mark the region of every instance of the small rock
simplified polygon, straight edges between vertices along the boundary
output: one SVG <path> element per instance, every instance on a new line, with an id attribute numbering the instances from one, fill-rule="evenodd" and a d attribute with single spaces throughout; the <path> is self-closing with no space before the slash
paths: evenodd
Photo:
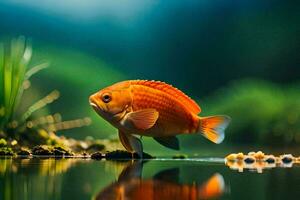
<path id="1" fill-rule="evenodd" d="M 55 146 L 53 150 L 54 155 L 57 156 L 72 156 L 75 154 L 72 152 L 70 152 L 72 151 L 64 147 L 60 146 Z"/>
<path id="2" fill-rule="evenodd" d="M 54 149 L 53 152 L 54 155 L 57 156 L 64 156 L 65 154 L 65 152 L 58 149 Z"/>
<path id="3" fill-rule="evenodd" d="M 82 154 L 83 157 L 88 157 L 90 155 L 88 153 L 84 152 Z"/>
<path id="4" fill-rule="evenodd" d="M 35 146 L 32 150 L 32 154 L 35 155 L 45 155 L 50 156 L 48 155 L 53 155 L 53 153 L 49 148 L 48 146 L 44 145 L 37 145 L 39 146 Z"/>
<path id="5" fill-rule="evenodd" d="M 105 154 L 106 159 L 109 160 L 125 159 L 131 159 L 135 156 L 131 153 L 126 151 L 121 150 L 117 150 L 115 151 L 109 152 Z"/>
<path id="6" fill-rule="evenodd" d="M 283 163 L 291 163 L 293 161 L 294 157 L 290 154 L 283 154 L 285 155 L 280 156 Z"/>
<path id="7" fill-rule="evenodd" d="M 1 147 L 0 150 L 0 156 L 13 156 L 14 154 L 13 150 L 9 147 Z"/>
<path id="8" fill-rule="evenodd" d="M 105 155 L 100 152 L 96 152 L 91 155 L 91 159 L 100 160 L 103 158 L 105 158 Z"/>
<path id="9" fill-rule="evenodd" d="M 138 159 L 140 158 L 138 154 L 136 153 L 133 154 L 129 152 L 121 150 L 118 150 L 114 151 L 106 153 L 105 158 L 108 160 L 123 160 L 134 159 Z M 144 152 L 143 153 L 143 159 L 153 159 L 154 157 L 149 154 L 148 154 Z"/>
<path id="10" fill-rule="evenodd" d="M 241 152 L 237 154 L 236 157 L 237 160 L 243 160 L 244 158 L 244 154 Z"/>
<path id="11" fill-rule="evenodd" d="M 271 158 L 267 158 L 265 161 L 268 163 L 275 163 L 275 159 Z"/>
<path id="12" fill-rule="evenodd" d="M 271 163 L 275 163 L 276 161 L 276 160 L 275 156 L 271 155 L 266 155 L 264 161 L 271 164 Z"/>
<path id="13" fill-rule="evenodd" d="M 247 156 L 244 160 L 245 163 L 250 164 L 254 163 L 255 162 L 255 158 L 252 156 Z"/>
<path id="14" fill-rule="evenodd" d="M 22 156 L 30 156 L 31 154 L 31 153 L 28 149 L 22 148 L 17 152 L 17 155 Z"/>
<path id="15" fill-rule="evenodd" d="M 256 159 L 257 160 L 263 160 L 265 155 L 262 151 L 258 151 L 254 156 Z"/>
<path id="16" fill-rule="evenodd" d="M 237 156 L 237 154 L 230 154 L 224 158 L 228 161 L 235 161 Z"/>

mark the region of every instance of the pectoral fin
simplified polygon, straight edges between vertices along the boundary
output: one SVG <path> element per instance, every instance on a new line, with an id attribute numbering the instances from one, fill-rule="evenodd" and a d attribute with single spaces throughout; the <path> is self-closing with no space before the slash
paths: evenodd
<path id="1" fill-rule="evenodd" d="M 168 148 L 175 149 L 173 150 L 178 150 L 180 149 L 179 142 L 178 137 L 177 139 L 174 135 L 173 137 L 154 137 L 155 140 L 162 145 Z"/>
<path id="2" fill-rule="evenodd" d="M 132 152 L 136 152 L 142 159 L 143 149 L 142 144 L 140 140 L 134 136 L 130 134 L 127 134 L 119 130 L 119 137 L 122 144 L 127 151 Z"/>
<path id="3" fill-rule="evenodd" d="M 129 113 L 126 115 L 126 119 L 127 119 L 133 123 L 135 127 L 139 129 L 144 130 L 151 128 L 156 122 L 159 116 L 159 113 L 154 109 L 144 109 L 142 110 L 141 110 Z"/>

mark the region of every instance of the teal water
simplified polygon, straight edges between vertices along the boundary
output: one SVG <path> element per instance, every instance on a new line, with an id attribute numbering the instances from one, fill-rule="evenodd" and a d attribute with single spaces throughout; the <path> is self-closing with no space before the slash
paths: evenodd
<path id="1" fill-rule="evenodd" d="M 0 159 L 0 199 L 9 200 L 9 199 L 24 200 L 28 199 L 32 200 L 89 199 L 184 199 L 293 199 L 300 195 L 300 169 L 297 165 L 276 167 L 262 170 L 262 174 L 254 170 L 244 169 L 242 173 L 225 165 L 223 159 L 194 159 L 182 160 L 160 159 L 141 162 L 125 161 L 122 162 L 85 160 L 79 159 L 35 159 Z"/>

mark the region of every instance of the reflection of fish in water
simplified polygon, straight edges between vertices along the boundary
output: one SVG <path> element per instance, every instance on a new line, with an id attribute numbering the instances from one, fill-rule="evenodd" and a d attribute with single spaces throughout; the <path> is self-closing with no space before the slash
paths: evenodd
<path id="1" fill-rule="evenodd" d="M 120 140 L 125 148 L 131 152 L 137 152 L 141 157 L 142 151 L 142 145 L 139 139 L 132 134 L 152 137 L 158 142 L 166 147 L 179 150 L 179 142 L 175 136 L 182 133 L 187 134 L 197 133 L 203 135 L 211 141 L 215 143 L 219 143 L 223 141 L 224 137 L 224 131 L 230 121 L 230 117 L 224 116 L 199 117 L 198 115 L 201 111 L 200 107 L 190 98 L 182 92 L 176 88 L 163 82 L 157 81 L 131 80 L 117 83 L 101 90 L 95 94 L 91 95 L 89 100 L 91 105 L 99 115 L 109 122 L 119 130 L 119 134 Z"/>
<path id="2" fill-rule="evenodd" d="M 223 194 L 225 187 L 223 176 L 217 173 L 210 177 L 207 181 L 200 185 L 195 184 L 191 185 L 178 183 L 179 172 L 179 168 L 170 169 L 160 172 L 151 179 L 147 179 L 145 180 L 141 179 L 141 175 L 142 163 L 135 163 L 128 166 L 124 169 L 119 177 L 119 181 L 110 185 L 104 189 L 97 195 L 96 200 L 105 200 L 128 199 L 138 200 L 142 199 L 144 200 L 163 199 L 161 200 L 173 199 L 171 200 L 178 199 L 183 200 L 187 199 L 191 200 L 202 199 L 208 199 L 220 197 Z"/>

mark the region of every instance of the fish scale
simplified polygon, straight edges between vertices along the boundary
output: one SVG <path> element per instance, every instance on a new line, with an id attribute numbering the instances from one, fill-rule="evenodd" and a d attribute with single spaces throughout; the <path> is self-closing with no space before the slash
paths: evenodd
<path id="1" fill-rule="evenodd" d="M 160 90 L 141 85 L 132 85 L 133 109 L 134 111 L 149 108 L 154 108 L 159 112 L 158 125 L 163 126 L 166 131 L 167 128 L 171 132 L 175 131 L 178 132 L 190 132 L 188 131 L 196 128 L 197 123 L 194 123 L 194 119 L 190 111 L 189 111 L 179 102 L 170 95 Z"/>
<path id="2" fill-rule="evenodd" d="M 172 96 L 176 99 L 177 99 L 183 103 L 183 105 L 189 107 L 189 110 L 195 114 L 199 114 L 201 111 L 201 109 L 197 103 L 188 96 L 178 89 L 174 87 L 173 86 L 160 81 L 139 80 L 138 80 L 131 80 L 130 83 L 132 85 L 137 85 L 144 86 L 156 89 L 164 92 Z"/>

